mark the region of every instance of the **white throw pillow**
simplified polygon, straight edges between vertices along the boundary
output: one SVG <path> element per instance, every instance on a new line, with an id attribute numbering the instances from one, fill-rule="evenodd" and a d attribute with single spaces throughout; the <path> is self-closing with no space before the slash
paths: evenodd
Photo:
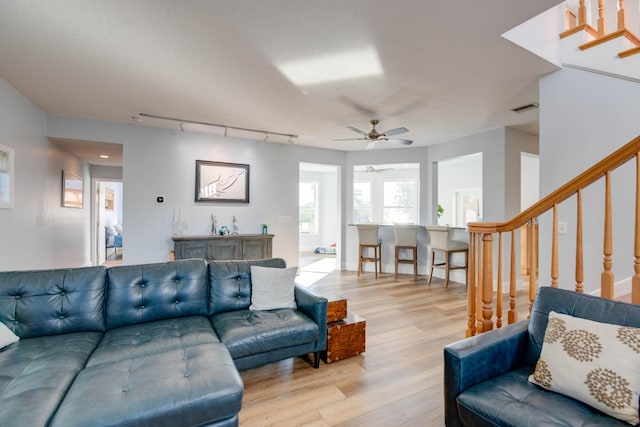
<path id="1" fill-rule="evenodd" d="M 587 404 L 613 417 L 634 425 L 639 422 L 638 405 L 640 390 L 640 329 L 631 327 L 602 323 L 553 312 L 549 312 L 549 319 L 540 356 L 533 374 L 529 376 L 529 381 L 549 390 L 560 393 Z"/>
<path id="2" fill-rule="evenodd" d="M 294 280 L 297 271 L 297 267 L 279 268 L 255 266 L 251 266 L 251 278 L 252 290 L 250 310 L 270 310 L 282 308 L 297 308 L 294 293 L 295 284 Z"/>
<path id="3" fill-rule="evenodd" d="M 12 332 L 4 323 L 0 322 L 0 349 L 1 349 L 9 345 L 18 341 L 19 337 Z"/>

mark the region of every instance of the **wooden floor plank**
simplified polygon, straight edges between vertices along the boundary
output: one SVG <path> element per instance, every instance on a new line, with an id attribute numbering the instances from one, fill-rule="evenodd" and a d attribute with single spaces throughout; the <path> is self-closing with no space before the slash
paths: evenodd
<path id="1" fill-rule="evenodd" d="M 362 274 L 359 278 L 355 272 L 333 272 L 310 287 L 315 293 L 340 295 L 348 299 L 347 309 L 366 319 L 366 352 L 358 356 L 329 364 L 322 363 L 317 370 L 302 358 L 291 359 L 240 372 L 246 386 L 239 423 L 242 427 L 265 426 L 316 426 L 320 427 L 381 426 L 444 426 L 442 353 L 444 345 L 464 338 L 466 326 L 466 284 L 451 282 L 446 289 L 443 280 L 435 278 L 431 285 L 427 284 L 428 276 L 420 276 L 415 282 L 412 275 L 400 275 L 397 281 L 392 274 L 384 273 L 375 279 L 373 273 Z M 526 318 L 526 292 L 518 296 L 520 319 Z M 506 312 L 503 318 L 506 325 Z"/>

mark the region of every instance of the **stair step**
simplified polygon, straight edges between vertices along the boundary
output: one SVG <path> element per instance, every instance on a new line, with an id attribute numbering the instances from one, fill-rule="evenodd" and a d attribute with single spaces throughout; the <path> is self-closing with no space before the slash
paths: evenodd
<path id="1" fill-rule="evenodd" d="M 640 52 L 640 46 L 637 46 L 623 51 L 618 54 L 618 56 L 621 58 L 625 58 L 635 54 L 639 54 Z"/>
<path id="2" fill-rule="evenodd" d="M 623 29 L 607 34 L 604 36 L 583 44 L 579 46 L 579 50 L 584 50 L 600 45 L 609 41 L 623 37 L 632 44 L 636 46 L 640 46 L 640 39 L 626 29 Z"/>

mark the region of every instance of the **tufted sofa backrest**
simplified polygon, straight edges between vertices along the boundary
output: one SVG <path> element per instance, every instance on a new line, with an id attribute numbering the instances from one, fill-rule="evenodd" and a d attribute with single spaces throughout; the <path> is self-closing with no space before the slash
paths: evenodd
<path id="1" fill-rule="evenodd" d="M 223 312 L 243 309 L 247 309 L 251 303 L 251 265 L 267 267 L 286 268 L 286 262 L 280 258 L 240 261 L 210 261 L 209 264 L 210 310 L 209 315 Z"/>
<path id="2" fill-rule="evenodd" d="M 105 285 L 106 269 L 101 266 L 97 267 L 30 271 L 0 272 L 0 320 L 22 338 L 87 331 L 105 331 Z"/>
<path id="3" fill-rule="evenodd" d="M 529 335 L 529 345 L 526 363 L 533 366 L 539 358 L 549 317 L 550 311 L 599 322 L 640 328 L 640 306 L 606 299 L 590 295 L 567 290 L 544 286 L 539 288 L 533 304 L 528 327 Z"/>
<path id="4" fill-rule="evenodd" d="M 107 278 L 107 289 L 108 295 L 106 309 L 107 328 L 110 329 L 122 326 L 156 320 L 193 315 L 207 315 L 208 307 L 207 265 L 203 259 L 188 259 L 171 262 L 124 266 L 115 266 L 108 269 Z"/>

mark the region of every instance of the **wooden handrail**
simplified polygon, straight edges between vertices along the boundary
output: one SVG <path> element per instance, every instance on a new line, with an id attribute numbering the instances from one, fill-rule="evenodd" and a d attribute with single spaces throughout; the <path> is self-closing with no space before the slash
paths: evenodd
<path id="1" fill-rule="evenodd" d="M 533 218 L 538 217 L 552 208 L 554 204 L 559 204 L 576 194 L 577 191 L 582 189 L 603 177 L 608 172 L 614 170 L 630 160 L 640 152 L 640 136 L 638 136 L 612 154 L 606 157 L 602 160 L 556 190 L 543 198 L 522 212 L 506 222 L 496 222 L 468 223 L 467 227 L 469 232 L 485 233 L 509 232 L 523 226 Z"/>
<path id="2" fill-rule="evenodd" d="M 532 308 L 538 285 L 538 230 L 537 217 L 552 210 L 550 283 L 552 287 L 559 287 L 559 241 L 558 212 L 560 203 L 575 195 L 577 215 L 576 228 L 575 292 L 583 292 L 584 270 L 583 209 L 582 190 L 604 176 L 605 180 L 602 272 L 600 283 L 600 295 L 611 300 L 614 296 L 613 244 L 612 171 L 635 158 L 636 165 L 636 198 L 635 221 L 634 272 L 632 279 L 632 302 L 640 305 L 640 135 L 510 220 L 503 222 L 468 223 L 467 227 L 470 238 L 468 277 L 467 337 L 503 326 L 503 233 L 511 233 L 511 244 L 509 284 L 509 309 L 507 319 L 509 324 L 517 322 L 516 299 L 516 288 L 515 231 L 519 230 L 521 234 L 521 268 L 523 283 L 528 279 L 529 312 Z M 497 283 L 494 283 L 493 270 L 494 263 L 493 252 L 494 234 L 497 238 Z M 494 313 L 493 293 L 497 293 Z"/>

